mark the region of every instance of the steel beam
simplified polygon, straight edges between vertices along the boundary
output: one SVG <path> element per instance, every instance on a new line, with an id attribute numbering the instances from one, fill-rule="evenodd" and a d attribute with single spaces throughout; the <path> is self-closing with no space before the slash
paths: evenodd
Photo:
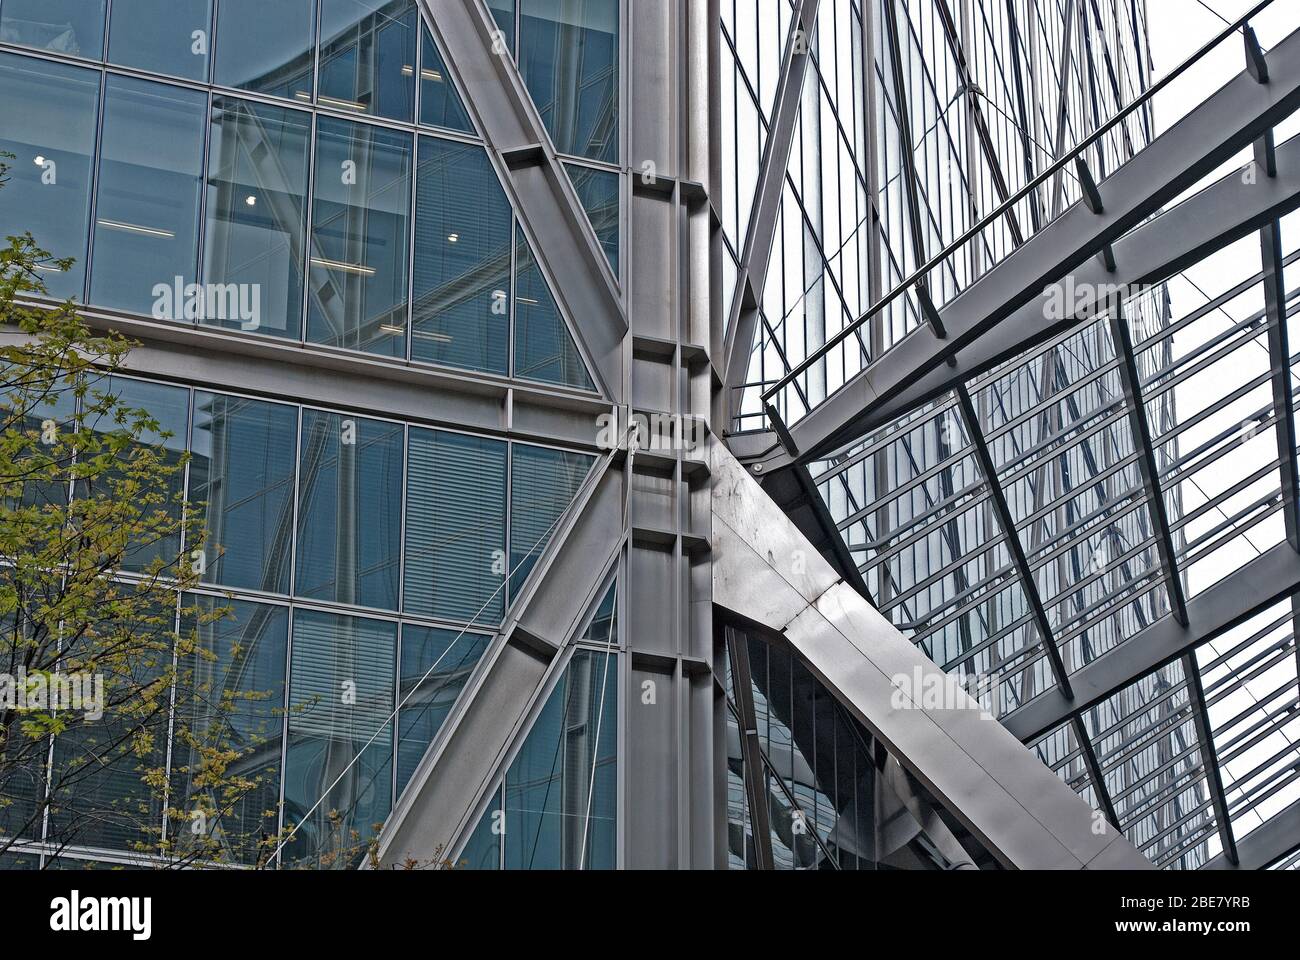
<path id="1" fill-rule="evenodd" d="M 487 142 L 489 154 L 578 345 L 592 369 L 593 379 L 606 397 L 620 403 L 623 395 L 622 343 L 629 327 L 616 279 L 509 51 L 494 50 L 496 25 L 483 0 L 419 0 L 427 22 L 432 27 L 464 103 Z"/>
<path id="2" fill-rule="evenodd" d="M 737 275 L 726 338 L 723 375 L 726 387 L 729 414 L 735 410 L 734 394 L 745 382 L 757 327 L 759 310 L 774 241 L 789 158 L 802 102 L 804 83 L 811 55 L 811 44 L 821 0 L 798 0 L 784 52 L 774 111 L 761 161 L 756 190 Z"/>
<path id="3" fill-rule="evenodd" d="M 1234 863 L 1223 853 L 1207 863 L 1202 869 L 1211 870 L 1229 870 L 1233 869 L 1254 870 L 1265 869 L 1300 848 L 1300 801 L 1296 801 L 1268 819 L 1237 842 L 1238 862 Z"/>
<path id="4" fill-rule="evenodd" d="M 542 694 L 553 662 L 571 639 L 602 586 L 623 542 L 624 475 L 613 453 L 602 459 L 566 512 L 488 651 L 475 679 L 463 693 L 417 767 L 381 833 L 378 859 L 385 868 L 412 860 L 426 862 L 448 858 L 461 845 L 486 792 L 494 787 L 513 741 L 522 731 L 534 703 Z"/>
<path id="5" fill-rule="evenodd" d="M 1204 690 L 1194 651 L 1190 651 L 1182 658 L 1184 674 L 1187 682 L 1202 763 L 1206 771 L 1209 791 L 1224 854 L 1234 864 L 1239 861 L 1239 857 L 1229 811 Z"/>
<path id="6" fill-rule="evenodd" d="M 725 629 L 727 652 L 731 668 L 734 701 L 738 712 L 744 770 L 744 784 L 750 812 L 757 870 L 773 870 L 773 859 L 766 777 L 757 725 L 749 657 L 747 635 L 728 625 Z"/>
<path id="7" fill-rule="evenodd" d="M 1060 690 L 1051 689 L 1001 719 L 1006 728 L 1020 740 L 1030 742 L 1158 668 L 1169 663 L 1300 590 L 1300 556 L 1287 544 L 1282 542 L 1187 601 L 1189 626 L 1184 627 L 1171 616 L 1165 616 L 1071 674 L 1074 701 L 1067 699 Z"/>
<path id="8" fill-rule="evenodd" d="M 962 690 L 959 684 L 926 657 L 836 574 L 721 443 L 713 445 L 713 602 L 733 615 L 783 634 L 795 653 L 852 715 L 1004 866 L 1016 869 L 1150 868 L 1150 863 L 1116 830 L 1093 834 L 1093 810 Z M 922 688 L 937 684 L 952 709 L 921 708 Z"/>
<path id="9" fill-rule="evenodd" d="M 1045 317 L 1046 288 L 1072 271 L 1077 284 L 1155 283 L 1300 204 L 1298 144 L 1278 149 L 1278 178 L 1246 184 L 1238 171 L 1142 227 L 1141 222 L 1300 107 L 1300 34 L 1298 30 L 1268 52 L 1271 82 L 1262 86 L 1243 71 L 1097 186 L 1104 212 L 1096 215 L 1082 201 L 1064 212 L 1032 239 L 981 277 L 940 311 L 947 339 L 940 339 L 929 326 L 917 329 L 790 429 L 805 461 L 822 457 L 933 396 L 1075 323 L 1073 315 L 1053 322 Z M 1113 249 L 1118 272 L 1108 273 L 1101 264 L 1086 262 L 1109 244 Z M 953 359 L 957 368 L 943 369 Z"/>

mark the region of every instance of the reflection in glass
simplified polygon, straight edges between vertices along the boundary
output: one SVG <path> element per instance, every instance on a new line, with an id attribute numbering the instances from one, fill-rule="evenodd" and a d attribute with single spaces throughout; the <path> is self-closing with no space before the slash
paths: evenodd
<path id="1" fill-rule="evenodd" d="M 552 0 L 521 0 L 519 67 L 527 87 L 559 152 L 610 162 L 618 162 L 618 72 L 620 3 L 616 0 L 571 0 L 562 4 Z"/>
<path id="2" fill-rule="evenodd" d="M 197 391 L 195 401 L 188 501 L 200 503 L 206 530 L 204 582 L 278 593 L 288 592 L 293 523 L 293 495 L 297 417 L 295 407 Z"/>
<path id="3" fill-rule="evenodd" d="M 215 51 L 214 82 L 218 85 L 243 89 L 310 102 L 313 82 L 316 0 L 278 0 L 274 4 L 261 0 L 221 0 L 218 11 Z"/>
<path id="4" fill-rule="evenodd" d="M 515 46 L 515 0 L 487 0 L 487 5 L 497 28 L 501 33 L 506 50 L 513 53 Z"/>
<path id="5" fill-rule="evenodd" d="M 0 41 L 94 59 L 102 58 L 106 0 L 1 0 L 0 5 Z"/>
<path id="6" fill-rule="evenodd" d="M 300 336 L 311 120 L 306 113 L 220 96 L 213 101 L 206 196 L 206 230 L 204 246 L 204 279 L 207 284 L 220 286 L 223 296 L 212 296 L 214 310 L 205 310 L 200 321 L 210 325 L 296 339 Z"/>
<path id="7" fill-rule="evenodd" d="M 505 777 L 505 864 L 507 869 L 613 869 L 616 865 L 616 825 L 617 657 L 584 649 L 576 650 L 558 686 L 551 694 Z"/>
<path id="8" fill-rule="evenodd" d="M 476 624 L 499 623 L 504 609 L 505 541 L 506 443 L 486 438 L 415 428 L 409 434 L 404 608 L 411 613 Z"/>
<path id="9" fill-rule="evenodd" d="M 619 270 L 619 241 L 620 217 L 619 177 L 615 173 L 586 167 L 566 162 L 565 167 L 602 248 L 616 276 Z"/>
<path id="10" fill-rule="evenodd" d="M 421 54 L 420 123 L 443 127 L 468 133 L 475 132 L 450 75 L 426 25 L 421 22 Z"/>
<path id="11" fill-rule="evenodd" d="M 396 424 L 305 409 L 303 413 L 297 556 L 295 595 L 390 610 L 397 607 L 403 459 L 403 428 Z"/>
<path id="12" fill-rule="evenodd" d="M 207 80 L 211 37 L 212 0 L 113 0 L 109 28 L 109 61 L 116 64 L 197 80 Z"/>
<path id="13" fill-rule="evenodd" d="M 499 787 L 456 861 L 456 869 L 479 870 L 497 870 L 501 868 L 500 826 L 503 815 L 501 807 L 501 792 Z"/>
<path id="14" fill-rule="evenodd" d="M 323 0 L 321 8 L 321 30 L 318 102 L 323 106 L 410 122 L 413 118 L 417 12 L 414 0 Z"/>
<path id="15" fill-rule="evenodd" d="M 594 386 L 522 230 L 516 229 L 516 244 L 515 376 L 592 390 Z"/>
<path id="16" fill-rule="evenodd" d="M 470 678 L 490 639 L 481 634 L 422 627 L 405 624 L 402 629 L 399 699 L 400 704 L 397 756 L 397 792 L 399 796 Z"/>
<path id="17" fill-rule="evenodd" d="M 396 624 L 298 609 L 293 616 L 288 749 L 284 790 L 284 821 L 286 829 L 301 823 L 301 827 L 283 850 L 284 861 L 324 868 L 347 868 L 359 860 L 376 825 L 386 818 L 391 807 L 392 739 L 388 718 L 393 710 L 397 635 Z"/>
<path id="18" fill-rule="evenodd" d="M 185 597 L 180 636 L 194 639 L 197 649 L 178 665 L 178 707 L 172 745 L 171 776 L 173 795 L 169 806 L 184 812 L 203 811 L 210 828 L 227 842 L 226 860 L 248 864 L 260 862 L 269 851 L 257 848 L 259 839 L 274 836 L 277 826 L 285 702 L 285 676 L 289 621 L 288 607 L 201 596 Z M 202 781 L 204 747 L 218 747 L 239 752 L 238 776 L 251 782 L 234 797 L 212 792 Z M 171 829 L 183 855 L 189 832 L 183 821 Z"/>
<path id="19" fill-rule="evenodd" d="M 11 153 L 9 180 L 0 192 L 0 236 L 17 235 L 30 230 L 38 246 L 56 258 L 73 257 L 77 260 L 68 272 L 49 266 L 39 272 L 51 298 L 82 298 L 85 272 L 86 240 L 90 210 L 92 161 L 99 90 L 98 72 L 0 52 L 0 153 Z"/>
<path id="20" fill-rule="evenodd" d="M 555 522 L 572 501 L 595 460 L 591 456 L 555 449 L 516 444 L 512 446 L 511 501 L 511 597 L 516 596 L 550 539 Z"/>
<path id="21" fill-rule="evenodd" d="M 412 341 L 412 358 L 502 374 L 507 374 L 509 328 L 508 305 L 510 261 L 511 208 L 482 147 L 421 136 L 418 157 Z"/>
<path id="22" fill-rule="evenodd" d="M 181 291 L 195 280 L 198 236 L 199 208 L 207 98 L 202 92 L 109 74 L 106 89 L 89 303 L 152 315 L 157 319 L 194 320 L 194 302 Z"/>
<path id="23" fill-rule="evenodd" d="M 308 341 L 396 357 L 404 356 L 407 294 L 408 230 L 412 141 L 408 134 L 321 116 L 319 120 L 312 226 Z"/>

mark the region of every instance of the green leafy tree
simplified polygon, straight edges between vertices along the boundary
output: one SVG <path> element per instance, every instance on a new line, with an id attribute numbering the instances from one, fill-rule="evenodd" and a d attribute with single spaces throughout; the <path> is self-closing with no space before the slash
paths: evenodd
<path id="1" fill-rule="evenodd" d="M 229 615 L 229 607 L 188 593 L 201 581 L 204 534 L 200 504 L 183 502 L 187 454 L 175 449 L 155 418 L 122 402 L 117 378 L 133 344 L 116 333 L 94 334 L 72 303 L 31 305 L 47 298 L 42 273 L 70 268 L 72 262 L 54 259 L 28 235 L 6 238 L 0 263 L 0 856 L 43 836 L 51 853 L 76 844 L 130 850 L 158 866 L 262 862 L 276 845 L 277 771 L 253 758 L 279 755 L 279 693 L 241 690 L 235 678 L 248 651 L 218 637 L 213 625 Z"/>

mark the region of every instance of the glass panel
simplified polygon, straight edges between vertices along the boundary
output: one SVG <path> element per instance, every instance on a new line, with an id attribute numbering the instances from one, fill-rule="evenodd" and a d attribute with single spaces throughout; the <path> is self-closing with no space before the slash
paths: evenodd
<path id="1" fill-rule="evenodd" d="M 460 98 L 427 26 L 421 23 L 421 56 L 420 123 L 444 127 L 469 133 L 475 132 Z"/>
<path id="2" fill-rule="evenodd" d="M 417 180 L 416 234 L 412 358 L 502 374 L 507 373 L 511 208 L 483 148 L 421 136 Z"/>
<path id="3" fill-rule="evenodd" d="M 320 105 L 411 122 L 413 117 L 416 28 L 417 12 L 413 0 L 322 0 L 319 81 L 319 99 Z"/>
<path id="4" fill-rule="evenodd" d="M 619 178 L 615 173 L 585 167 L 575 164 L 565 164 L 575 189 L 616 277 L 619 270 L 620 211 Z"/>
<path id="5" fill-rule="evenodd" d="M 214 99 L 206 196 L 206 232 L 204 246 L 204 275 L 213 309 L 205 309 L 200 322 L 222 327 L 297 339 L 301 334 L 307 188 L 312 118 L 304 113 L 225 97 Z"/>
<path id="6" fill-rule="evenodd" d="M 616 769 L 617 660 L 612 655 L 581 649 L 574 654 L 559 685 L 555 688 L 505 777 L 505 861 L 507 869 L 613 869 L 616 865 Z"/>
<path id="7" fill-rule="evenodd" d="M 97 305 L 153 315 L 156 319 L 193 320 L 200 298 L 191 298 L 184 288 L 195 280 L 205 120 L 207 100 L 205 93 L 110 74 L 107 80 L 89 302 Z"/>
<path id="8" fill-rule="evenodd" d="M 520 378 L 537 380 L 591 390 L 594 386 L 524 235 L 522 229 L 516 229 L 515 375 Z"/>
<path id="9" fill-rule="evenodd" d="M 80 299 L 83 293 L 99 81 L 98 72 L 9 54 L 0 54 L 0 152 L 13 154 L 8 182 L 0 190 L 0 236 L 19 235 L 30 230 L 37 244 L 57 258 L 76 257 L 72 270 L 63 273 L 52 267 L 39 272 L 51 297 Z"/>
<path id="10" fill-rule="evenodd" d="M 323 868 L 347 868 L 359 861 L 374 830 L 387 816 L 391 807 L 392 741 L 389 717 L 393 709 L 396 656 L 396 624 L 298 609 L 294 614 L 288 747 L 284 793 L 284 821 L 286 829 L 303 824 L 283 850 L 284 862 Z"/>
<path id="11" fill-rule="evenodd" d="M 138 415 L 142 411 L 158 425 L 158 431 L 146 428 L 138 432 L 139 441 L 150 446 L 163 446 L 165 463 L 175 468 L 186 449 L 189 417 L 189 390 L 184 388 L 120 377 L 115 377 L 93 385 L 84 403 L 102 412 L 88 417 L 87 427 L 107 433 L 118 431 L 133 433 Z M 138 572 L 147 569 L 156 559 L 168 564 L 175 562 L 181 550 L 180 533 L 162 539 L 155 535 L 126 552 L 121 568 Z M 179 518 L 181 498 L 184 488 L 184 470 L 177 470 L 166 477 L 166 490 L 159 490 L 168 500 L 148 507 L 143 516 L 156 516 L 155 511 L 164 512 L 173 522 Z M 104 497 L 113 488 L 107 484 L 112 475 L 104 474 L 105 483 L 94 496 Z"/>
<path id="12" fill-rule="evenodd" d="M 399 796 L 469 679 L 490 640 L 486 635 L 422 627 L 405 624 L 402 629 L 399 702 L 404 704 L 400 709 L 397 757 L 397 791 Z"/>
<path id="13" fill-rule="evenodd" d="M 306 101 L 311 101 L 313 83 L 316 0 L 280 0 L 269 4 L 262 0 L 221 0 L 218 10 L 214 76 L 215 84 Z"/>
<path id="14" fill-rule="evenodd" d="M 403 429 L 401 425 L 304 409 L 302 433 L 298 558 L 294 595 L 387 609 L 397 608 L 403 460 Z"/>
<path id="15" fill-rule="evenodd" d="M 201 503 L 207 531 L 205 582 L 279 593 L 288 592 L 293 523 L 293 493 L 297 419 L 294 407 L 199 391 L 195 397 L 189 501 Z"/>
<path id="16" fill-rule="evenodd" d="M 259 841 L 276 834 L 282 759 L 285 682 L 289 616 L 287 607 L 208 597 L 186 596 L 181 635 L 194 641 L 195 651 L 178 665 L 178 700 L 171 760 L 172 808 L 190 815 L 169 830 L 183 852 L 197 821 L 223 836 L 223 858 L 242 863 L 260 863 L 273 848 L 259 847 Z M 204 785 L 204 751 L 214 748 L 235 751 L 240 755 L 227 776 L 237 768 L 238 777 L 248 782 L 233 795 Z M 205 818 L 195 821 L 196 810 Z"/>
<path id="17" fill-rule="evenodd" d="M 505 534 L 506 443 L 485 438 L 414 428 L 410 430 L 409 448 L 404 609 L 411 613 L 480 624 L 499 623 L 504 609 L 502 582 L 506 571 Z"/>
<path id="18" fill-rule="evenodd" d="M 319 120 L 313 217 L 308 324 L 308 341 L 396 357 L 404 356 L 407 295 L 408 226 L 411 182 L 412 137 L 408 134 L 320 116 Z"/>
<path id="19" fill-rule="evenodd" d="M 205 80 L 208 75 L 212 5 L 211 0 L 114 0 L 111 6 L 109 37 L 109 60 L 114 63 L 195 80 Z"/>
<path id="20" fill-rule="evenodd" d="M 559 152 L 610 162 L 619 161 L 618 108 L 619 0 L 571 0 L 562 4 L 553 0 L 522 0 L 521 39 L 518 61 L 521 73 L 555 145 Z"/>
<path id="21" fill-rule="evenodd" d="M 557 518 L 570 504 L 588 473 L 594 460 L 591 456 L 553 449 L 516 444 L 512 448 L 511 501 L 511 597 L 516 595 L 549 541 Z"/>
<path id="22" fill-rule="evenodd" d="M 95 59 L 102 58 L 106 0 L 4 0 L 0 12 L 0 41 L 18 44 Z"/>

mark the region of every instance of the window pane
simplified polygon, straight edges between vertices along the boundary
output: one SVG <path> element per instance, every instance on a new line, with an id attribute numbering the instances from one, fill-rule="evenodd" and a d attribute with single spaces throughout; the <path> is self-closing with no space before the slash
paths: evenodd
<path id="1" fill-rule="evenodd" d="M 501 792 L 498 788 L 490 804 L 484 812 L 456 862 L 456 869 L 477 870 L 500 870 L 501 844 L 500 831 L 498 827 L 501 813 Z"/>
<path id="2" fill-rule="evenodd" d="M 298 559 L 295 595 L 377 608 L 396 609 L 398 600 L 399 554 L 403 458 L 403 430 L 401 425 L 304 409 L 302 435 Z"/>
<path id="3" fill-rule="evenodd" d="M 102 57 L 106 0 L 4 0 L 0 7 L 0 41 L 18 44 L 95 59 Z"/>
<path id="4" fill-rule="evenodd" d="M 511 208 L 483 148 L 421 136 L 418 168 L 412 358 L 506 375 L 508 358 L 508 302 L 510 259 Z"/>
<path id="5" fill-rule="evenodd" d="M 300 337 L 311 119 L 306 113 L 229 98 L 216 98 L 213 103 L 206 201 L 207 226 L 204 247 L 205 281 L 210 285 L 213 310 L 204 310 L 201 320 L 206 324 L 295 339 Z"/>
<path id="6" fill-rule="evenodd" d="M 176 290 L 194 282 L 196 271 L 199 194 L 201 183 L 206 104 L 205 93 L 119 76 L 107 77 L 94 242 L 90 302 L 97 305 L 153 315 L 156 319 L 193 319 L 194 309 L 187 310 L 186 295 L 177 296 Z"/>
<path id="7" fill-rule="evenodd" d="M 316 0 L 280 0 L 269 4 L 262 0 L 221 0 L 218 9 L 214 77 L 215 84 L 306 101 L 311 100 L 313 82 Z"/>
<path id="8" fill-rule="evenodd" d="M 407 134 L 329 118 L 319 118 L 311 256 L 308 337 L 309 341 L 391 356 L 404 356 L 407 290 L 408 230 L 412 141 Z"/>
<path id="9" fill-rule="evenodd" d="M 473 133 L 474 129 L 427 26 L 421 23 L 421 58 L 420 123 Z"/>
<path id="10" fill-rule="evenodd" d="M 71 271 L 41 270 L 41 275 L 50 295 L 57 298 L 82 297 L 83 292 L 99 80 L 98 72 L 9 54 L 0 54 L 0 151 L 13 154 L 8 182 L 0 191 L 0 236 L 17 235 L 30 230 L 37 244 L 57 258 L 76 257 Z"/>
<path id="11" fill-rule="evenodd" d="M 521 229 L 516 229 L 515 375 L 521 378 L 537 380 L 591 390 L 594 386 Z"/>
<path id="12" fill-rule="evenodd" d="M 411 122 L 413 115 L 417 12 L 413 0 L 323 0 L 319 78 L 319 101 L 322 105 Z"/>
<path id="13" fill-rule="evenodd" d="M 292 407 L 199 391 L 195 396 L 189 500 L 205 504 L 202 509 L 207 532 L 205 582 L 287 594 L 292 541 L 296 411 Z"/>
<path id="14" fill-rule="evenodd" d="M 211 0 L 113 0 L 109 33 L 109 60 L 115 63 L 165 74 L 200 80 L 207 79 L 211 28 Z"/>
<path id="15" fill-rule="evenodd" d="M 282 762 L 285 681 L 289 618 L 288 607 L 191 595 L 184 602 L 181 636 L 193 639 L 196 648 L 178 667 L 177 718 L 172 747 L 171 778 L 174 794 L 169 806 L 190 814 L 191 821 L 174 826 L 172 831 L 183 851 L 195 810 L 203 812 L 210 829 L 220 830 L 229 845 L 228 859 L 243 863 L 257 863 L 270 851 L 257 845 L 260 838 L 276 834 Z M 203 748 L 238 751 L 238 776 L 250 782 L 231 796 L 203 784 Z"/>
<path id="16" fill-rule="evenodd" d="M 555 521 L 569 505 L 585 478 L 594 459 L 587 455 L 552 449 L 515 444 L 512 448 L 511 498 L 511 597 L 515 597 L 550 539 Z"/>
<path id="17" fill-rule="evenodd" d="M 497 27 L 501 31 L 507 49 L 513 53 L 515 46 L 515 0 L 487 0 L 487 4 Z"/>
<path id="18" fill-rule="evenodd" d="M 284 821 L 286 829 L 301 822 L 302 826 L 283 850 L 284 862 L 345 869 L 359 860 L 375 824 L 385 820 L 391 807 L 392 739 L 388 718 L 394 707 L 396 624 L 298 609 L 293 618 L 289 737 L 284 794 Z M 324 801 L 307 817 L 309 810 L 324 796 Z M 346 776 L 340 776 L 355 759 Z"/>
<path id="19" fill-rule="evenodd" d="M 403 624 L 402 631 L 399 701 L 404 703 L 399 716 L 397 787 L 399 796 L 470 678 L 489 641 L 486 635 L 421 627 Z"/>
<path id="20" fill-rule="evenodd" d="M 464 622 L 499 624 L 504 607 L 501 587 L 505 571 L 505 516 L 506 444 L 497 440 L 412 428 L 409 439 L 405 585 L 404 606 L 408 612 Z"/>
<path id="21" fill-rule="evenodd" d="M 619 0 L 572 0 L 563 4 L 550 0 L 522 0 L 521 39 L 518 61 L 521 73 L 555 145 L 560 152 L 616 163 L 619 155 L 617 111 L 618 100 Z"/>
<path id="22" fill-rule="evenodd" d="M 576 191 L 616 277 L 619 267 L 620 204 L 618 175 L 611 172 L 584 167 L 576 164 L 565 164 Z"/>
<path id="23" fill-rule="evenodd" d="M 559 685 L 555 688 L 505 777 L 505 863 L 507 869 L 613 869 L 616 865 L 616 773 L 617 659 L 613 656 L 582 649 L 574 654 Z"/>

